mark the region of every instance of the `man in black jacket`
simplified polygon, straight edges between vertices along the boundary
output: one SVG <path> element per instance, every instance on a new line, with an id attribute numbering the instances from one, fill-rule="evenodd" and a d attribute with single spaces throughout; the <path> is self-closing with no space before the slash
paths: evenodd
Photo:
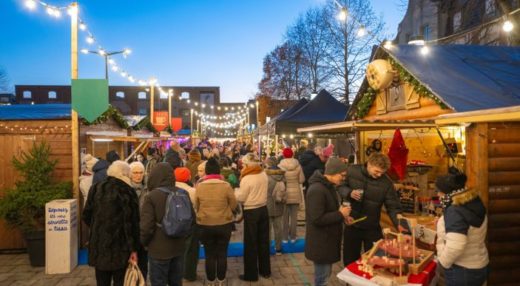
<path id="1" fill-rule="evenodd" d="M 366 216 L 366 219 L 350 226 L 345 227 L 344 233 L 343 260 L 345 266 L 359 259 L 361 254 L 362 244 L 364 245 L 364 250 L 367 251 L 372 247 L 373 243 L 382 238 L 382 232 L 380 224 L 380 215 L 383 203 L 393 223 L 400 232 L 406 230 L 398 225 L 397 214 L 401 213 L 401 205 L 391 179 L 385 174 L 390 166 L 390 159 L 386 155 L 379 153 L 374 153 L 369 156 L 366 165 L 354 165 L 348 168 L 348 174 L 347 185 L 340 188 L 340 192 L 343 198 L 350 201 L 352 206 L 352 216 L 355 220 Z"/>
<path id="2" fill-rule="evenodd" d="M 340 254 L 343 222 L 349 220 L 350 211 L 350 207 L 340 207 L 340 202 L 336 187 L 342 184 L 347 173 L 347 165 L 337 158 L 330 158 L 325 165 L 325 172 L 317 171 L 313 174 L 309 180 L 310 185 L 306 197 L 306 232 L 305 257 L 314 262 L 315 274 L 315 285 L 319 286 L 326 285 L 331 273 L 332 268 L 332 264 L 340 260 Z"/>
<path id="3" fill-rule="evenodd" d="M 297 157 L 299 162 L 302 167 L 303 172 L 305 177 L 304 187 L 304 193 L 305 195 L 309 186 L 309 180 L 316 170 L 321 170 L 323 174 L 325 158 L 322 155 L 322 146 L 314 146 L 314 144 L 309 143 L 306 151 L 302 153 Z"/>

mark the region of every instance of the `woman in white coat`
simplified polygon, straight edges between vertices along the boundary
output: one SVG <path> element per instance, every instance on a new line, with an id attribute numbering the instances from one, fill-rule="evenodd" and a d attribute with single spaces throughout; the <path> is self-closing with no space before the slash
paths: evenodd
<path id="1" fill-rule="evenodd" d="M 287 196 L 286 205 L 284 212 L 283 225 L 283 232 L 282 237 L 284 242 L 286 242 L 290 239 L 291 243 L 295 242 L 297 238 L 296 236 L 297 224 L 297 215 L 300 203 L 303 201 L 301 187 L 305 180 L 305 177 L 302 169 L 297 159 L 293 158 L 293 152 L 291 148 L 287 148 L 283 149 L 283 158 L 277 167 L 285 171 L 286 187 Z"/>

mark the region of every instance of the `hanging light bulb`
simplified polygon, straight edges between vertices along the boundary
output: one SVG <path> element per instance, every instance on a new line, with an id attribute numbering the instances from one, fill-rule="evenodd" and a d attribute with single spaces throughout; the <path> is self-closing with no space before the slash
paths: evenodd
<path id="1" fill-rule="evenodd" d="M 429 53 L 429 49 L 428 46 L 424 45 L 426 46 L 422 46 L 420 49 L 421 56 L 422 54 L 423 56 L 428 54 Z"/>
<path id="2" fill-rule="evenodd" d="M 28 9 L 33 10 L 37 9 L 36 8 L 36 3 L 37 5 L 36 1 L 32 0 L 27 0 L 25 1 L 25 5 Z"/>
<path id="3" fill-rule="evenodd" d="M 348 12 L 346 8 L 344 7 L 342 7 L 338 15 L 338 19 L 341 21 L 346 21 L 348 14 Z"/>
<path id="4" fill-rule="evenodd" d="M 134 81 L 135 83 L 135 78 L 134 80 L 133 76 L 129 76 L 128 79 L 129 81 L 133 83 Z"/>
<path id="5" fill-rule="evenodd" d="M 81 49 L 80 51 L 84 54 L 88 54 L 88 50 L 86 49 Z"/>
<path id="6" fill-rule="evenodd" d="M 123 71 L 122 73 L 121 71 L 121 76 L 124 77 L 128 76 L 127 75 L 127 72 Z"/>
<path id="7" fill-rule="evenodd" d="M 386 41 L 385 41 L 384 45 L 383 45 L 385 49 L 389 49 L 392 48 L 393 44 L 392 45 L 392 41 L 388 40 Z"/>
<path id="8" fill-rule="evenodd" d="M 78 14 L 78 6 L 76 5 L 70 5 L 67 10 L 68 15 L 73 16 Z"/>
<path id="9" fill-rule="evenodd" d="M 82 23 L 80 23 L 79 28 L 80 30 L 85 31 L 87 28 L 86 24 Z"/>
<path id="10" fill-rule="evenodd" d="M 116 62 L 112 59 L 109 59 L 108 62 L 110 65 L 114 65 L 115 63 Z"/>
<path id="11" fill-rule="evenodd" d="M 100 55 L 103 56 L 107 55 L 106 54 L 105 50 L 101 49 L 98 51 L 99 56 Z"/>
<path id="12" fill-rule="evenodd" d="M 92 36 L 88 36 L 86 39 L 86 41 L 89 45 L 90 44 L 94 43 L 95 40 L 94 39 Z"/>
<path id="13" fill-rule="evenodd" d="M 364 26 L 363 25 L 358 29 L 357 34 L 358 37 L 362 37 L 366 35 L 367 32 Z"/>
<path id="14" fill-rule="evenodd" d="M 502 28 L 503 30 L 504 31 L 508 33 L 512 31 L 514 27 L 513 23 L 509 20 L 506 20 L 503 24 Z"/>
<path id="15" fill-rule="evenodd" d="M 114 65 L 114 67 L 113 65 L 111 69 L 113 70 L 111 71 L 117 72 L 119 70 L 118 66 Z"/>
<path id="16" fill-rule="evenodd" d="M 140 86 L 145 86 L 146 84 L 147 83 L 143 80 L 139 80 L 138 83 Z"/>

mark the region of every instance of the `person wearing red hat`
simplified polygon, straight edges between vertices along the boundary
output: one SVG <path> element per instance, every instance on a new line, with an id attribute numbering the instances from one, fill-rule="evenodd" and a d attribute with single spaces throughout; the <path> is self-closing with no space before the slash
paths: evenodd
<path id="1" fill-rule="evenodd" d="M 285 243 L 290 239 L 291 243 L 295 243 L 297 238 L 296 236 L 297 226 L 297 216 L 299 205 L 303 202 L 301 185 L 305 182 L 305 177 L 299 162 L 293 156 L 293 151 L 289 148 L 285 148 L 283 151 L 284 158 L 278 165 L 279 168 L 285 172 L 286 188 L 287 198 L 283 218 L 283 231 L 282 238 Z"/>

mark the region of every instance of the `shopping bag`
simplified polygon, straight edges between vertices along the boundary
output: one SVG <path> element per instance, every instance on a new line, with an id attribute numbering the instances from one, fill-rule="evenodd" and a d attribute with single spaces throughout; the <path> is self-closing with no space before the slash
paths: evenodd
<path id="1" fill-rule="evenodd" d="M 137 265 L 134 263 L 129 263 L 125 274 L 124 285 L 125 286 L 144 286 L 146 285 L 146 281 Z"/>

